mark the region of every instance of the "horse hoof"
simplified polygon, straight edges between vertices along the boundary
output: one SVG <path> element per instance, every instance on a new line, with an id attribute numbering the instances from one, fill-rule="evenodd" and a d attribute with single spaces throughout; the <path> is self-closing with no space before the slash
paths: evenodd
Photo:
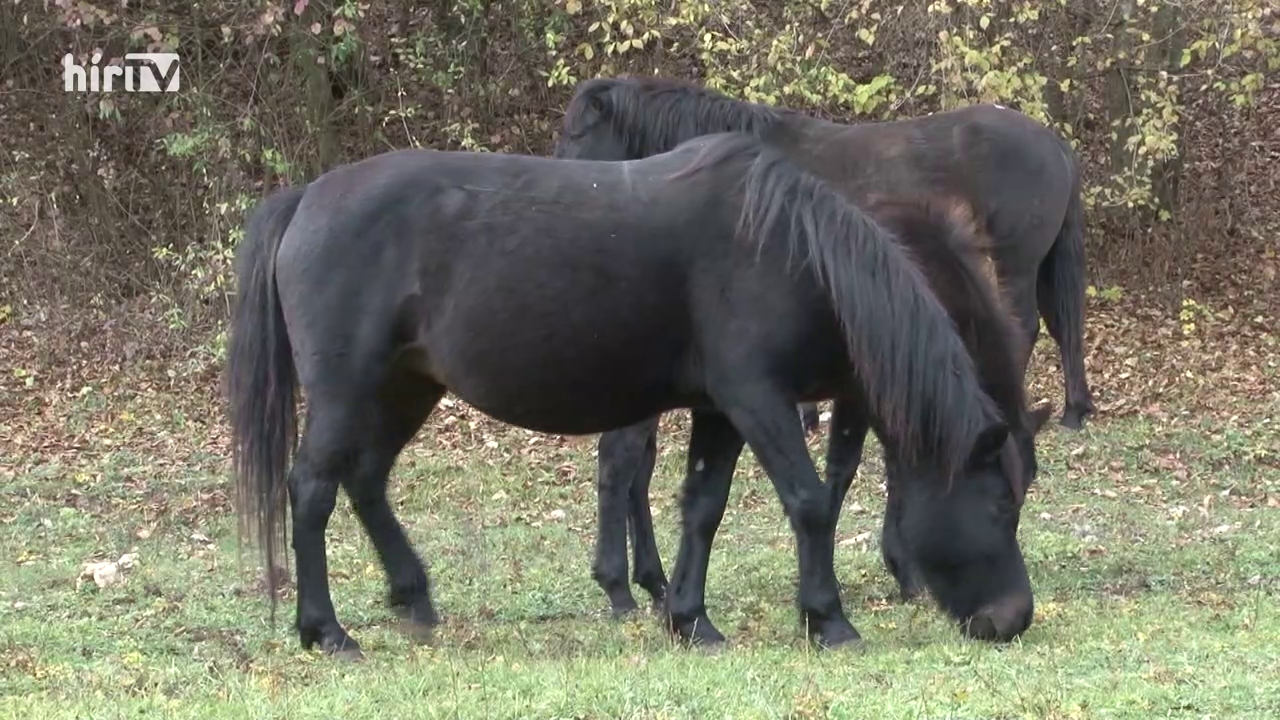
<path id="1" fill-rule="evenodd" d="M 315 629 L 309 626 L 299 627 L 299 637 L 302 648 L 308 651 L 318 648 L 323 655 L 351 659 L 362 654 L 360 645 L 335 623 L 321 629 Z"/>
<path id="2" fill-rule="evenodd" d="M 1086 417 L 1097 412 L 1092 408 L 1081 409 L 1069 408 L 1064 410 L 1063 414 L 1059 421 L 1060 425 L 1068 430 L 1077 431 L 1082 430 Z"/>
<path id="3" fill-rule="evenodd" d="M 828 622 L 826 627 L 813 634 L 811 639 L 822 648 L 830 650 L 859 650 L 865 643 L 855 628 L 845 620 Z"/>
<path id="4" fill-rule="evenodd" d="M 673 624 L 672 629 L 675 635 L 688 646 L 704 650 L 715 650 L 724 645 L 727 641 L 724 635 L 718 631 L 705 616 L 688 623 Z"/>
<path id="5" fill-rule="evenodd" d="M 348 636 L 335 639 L 326 638 L 321 643 L 321 649 L 325 655 L 340 661 L 351 662 L 358 662 L 364 660 L 364 655 L 359 644 Z"/>
<path id="6" fill-rule="evenodd" d="M 728 648 L 727 640 L 721 639 L 722 640 L 709 642 L 703 641 L 693 643 L 688 645 L 690 651 L 703 655 L 710 656 L 715 656 L 724 653 Z"/>
<path id="7" fill-rule="evenodd" d="M 605 593 L 610 606 L 611 617 L 615 620 L 623 619 L 640 608 L 628 588 L 623 584 L 615 585 L 605 589 Z"/>
<path id="8" fill-rule="evenodd" d="M 639 610 L 639 606 L 633 599 L 628 597 L 628 598 L 611 602 L 611 607 L 610 612 L 612 620 L 624 620 L 630 617 Z"/>

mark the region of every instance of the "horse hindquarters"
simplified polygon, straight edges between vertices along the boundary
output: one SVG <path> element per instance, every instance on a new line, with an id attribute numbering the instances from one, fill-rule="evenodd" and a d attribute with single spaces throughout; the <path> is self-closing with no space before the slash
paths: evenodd
<path id="1" fill-rule="evenodd" d="M 414 436 L 445 391 L 444 386 L 420 370 L 426 365 L 418 351 L 402 352 L 412 297 L 397 293 L 405 274 L 393 264 L 397 241 L 410 236 L 388 230 L 377 254 L 369 252 L 370 243 L 358 243 L 354 220 L 334 217 L 319 201 L 303 204 L 304 220 L 290 228 L 277 255 L 277 278 L 281 307 L 295 351 L 298 378 L 308 400 L 305 428 L 287 485 L 293 518 L 293 544 L 297 565 L 297 628 L 302 645 L 345 656 L 360 656 L 359 644 L 345 632 L 334 610 L 328 581 L 325 533 L 341 486 L 380 558 L 388 579 L 390 604 L 405 619 L 412 634 L 421 638 L 439 621 L 432 602 L 426 570 L 389 505 L 386 492 L 390 472 L 400 451 Z M 351 263 L 353 255 L 366 253 L 365 263 Z M 332 272 L 333 268 L 358 268 L 359 272 Z"/>

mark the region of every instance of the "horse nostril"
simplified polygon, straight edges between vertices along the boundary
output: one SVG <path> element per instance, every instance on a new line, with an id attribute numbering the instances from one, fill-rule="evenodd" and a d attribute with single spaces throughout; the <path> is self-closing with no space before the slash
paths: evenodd
<path id="1" fill-rule="evenodd" d="M 1034 613 L 1034 602 L 1029 594 L 1019 594 L 1006 597 L 981 609 L 964 622 L 963 631 L 968 638 L 994 642 L 1006 642 L 1023 633 L 1031 624 Z"/>

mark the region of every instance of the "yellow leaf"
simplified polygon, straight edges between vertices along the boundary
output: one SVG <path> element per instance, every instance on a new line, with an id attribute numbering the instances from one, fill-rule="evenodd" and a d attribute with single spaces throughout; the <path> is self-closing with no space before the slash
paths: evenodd
<path id="1" fill-rule="evenodd" d="M 580 0 L 567 0 L 565 8 L 568 14 L 575 15 L 582 10 L 582 5 Z"/>
<path id="2" fill-rule="evenodd" d="M 986 15 L 982 15 L 979 21 L 980 28 L 985 31 L 988 27 L 990 23 L 990 17 Z"/>

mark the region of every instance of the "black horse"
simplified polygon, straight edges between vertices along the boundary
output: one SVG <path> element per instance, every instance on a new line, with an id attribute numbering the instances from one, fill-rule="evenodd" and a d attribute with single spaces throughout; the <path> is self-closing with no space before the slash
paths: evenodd
<path id="1" fill-rule="evenodd" d="M 688 139 L 707 133 L 737 131 L 768 136 L 787 156 L 860 203 L 875 193 L 890 195 L 932 194 L 968 205 L 968 213 L 981 221 L 981 239 L 1021 330 L 1019 376 L 1024 377 L 1038 331 L 1037 306 L 1062 353 L 1067 400 L 1061 423 L 1075 429 L 1095 409 L 1084 374 L 1083 351 L 1084 259 L 1080 175 L 1075 154 L 1055 133 L 1018 112 L 986 104 L 905 121 L 846 125 L 816 119 L 788 110 L 734 100 L 702 86 L 665 78 L 591 79 L 580 84 L 569 104 L 555 152 L 556 157 L 607 160 L 635 159 L 663 152 Z M 600 437 L 598 532 L 593 575 L 609 597 L 616 614 L 636 608 L 627 584 L 626 525 L 630 526 L 634 558 L 634 581 L 659 600 L 667 584 L 653 534 L 647 490 L 655 459 L 657 418 Z M 816 428 L 817 407 L 805 402 L 800 409 L 806 431 Z M 917 256 L 935 252 L 925 235 Z M 914 595 L 919 588 L 910 583 L 900 585 L 904 596 Z M 892 515 L 886 515 L 885 535 L 894 535 Z M 860 454 L 860 447 L 839 452 Z M 890 565 L 906 565 L 903 557 Z"/>
<path id="2" fill-rule="evenodd" d="M 274 614 L 276 559 L 283 549 L 286 487 L 297 568 L 297 631 L 304 646 L 357 657 L 360 649 L 338 622 L 328 589 L 324 533 L 341 485 L 388 573 L 390 603 L 417 635 L 438 623 L 426 571 L 387 503 L 386 488 L 393 461 L 447 390 L 498 420 L 537 431 L 569 435 L 608 432 L 680 407 L 692 409 L 691 490 L 724 472 L 723 461 L 748 442 L 771 479 L 797 538 L 800 614 L 815 641 L 833 646 L 859 639 L 842 608 L 834 573 L 830 506 L 794 415 L 797 402 L 863 396 L 905 458 L 931 469 L 937 480 L 904 508 L 917 521 L 903 524 L 914 563 L 939 570 L 924 580 L 970 635 L 999 640 L 1020 633 L 1031 621 L 1033 597 L 1016 535 L 1019 478 L 1010 474 L 1004 449 L 1011 428 L 982 387 L 960 335 L 913 262 L 894 238 L 825 184 L 747 134 L 702 137 L 657 157 L 626 163 L 567 161 L 516 155 L 409 150 L 387 153 L 331 170 L 312 183 L 270 195 L 251 216 L 237 260 L 238 287 L 228 371 L 237 498 L 243 531 L 255 531 L 265 556 Z M 679 583 L 667 598 L 671 629 L 687 639 L 701 638 L 706 610 L 690 583 Z M 704 579 L 710 547 L 687 539 L 674 569 L 678 578 Z M 297 386 L 306 392 L 306 425 L 291 468 Z M 688 510 L 685 525 L 697 537 L 706 515 Z"/>
<path id="3" fill-rule="evenodd" d="M 847 125 L 818 119 L 795 111 L 736 100 L 703 86 L 670 78 L 596 78 L 579 83 L 566 111 L 554 156 L 567 159 L 628 160 L 659 154 L 700 135 L 730 131 L 769 135 L 793 161 L 832 184 L 857 202 L 871 195 L 934 193 L 968 203 L 973 216 L 982 220 L 989 253 L 1025 337 L 1025 367 L 1038 334 L 1038 309 L 1061 352 L 1066 400 L 1060 424 L 1076 430 L 1096 408 L 1086 380 L 1083 353 L 1085 266 L 1080 172 L 1075 151 L 1053 131 L 1020 112 L 986 103 L 908 120 Z"/>

